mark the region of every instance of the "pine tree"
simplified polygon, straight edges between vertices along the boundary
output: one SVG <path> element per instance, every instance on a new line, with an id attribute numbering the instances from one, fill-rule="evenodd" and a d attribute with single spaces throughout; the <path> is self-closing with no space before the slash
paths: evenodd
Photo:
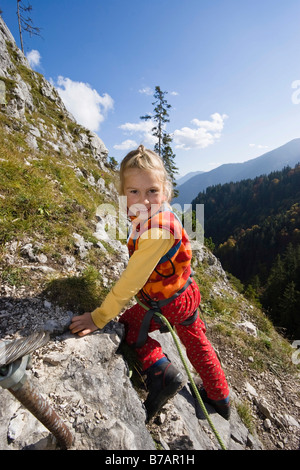
<path id="1" fill-rule="evenodd" d="M 266 282 L 265 291 L 263 295 L 263 305 L 266 305 L 271 312 L 274 319 L 276 320 L 277 312 L 275 312 L 277 308 L 278 304 L 278 300 L 283 294 L 286 283 L 286 273 L 284 264 L 280 255 L 277 255 L 274 263 L 270 271 L 270 274 Z"/>
<path id="2" fill-rule="evenodd" d="M 300 292 L 296 290 L 296 284 L 292 281 L 287 284 L 285 288 L 282 297 L 278 300 L 278 305 L 279 323 L 287 329 L 288 334 L 296 338 L 300 331 L 299 316 L 299 308 Z"/>
<path id="3" fill-rule="evenodd" d="M 156 124 L 152 129 L 152 133 L 157 139 L 154 149 L 163 160 L 166 170 L 175 188 L 176 185 L 175 180 L 175 175 L 178 171 L 174 163 L 175 155 L 170 145 L 172 141 L 172 137 L 165 130 L 166 123 L 170 122 L 168 111 L 171 107 L 164 96 L 168 93 L 166 91 L 162 91 L 159 86 L 156 86 L 154 96 L 155 101 L 151 104 L 154 106 L 154 116 L 148 114 L 139 118 L 146 121 L 153 119 Z M 178 192 L 174 191 L 175 195 Z"/>
<path id="4" fill-rule="evenodd" d="M 169 117 L 168 110 L 172 106 L 166 102 L 168 101 L 165 98 L 166 92 L 161 91 L 160 87 L 156 85 L 154 95 L 155 101 L 151 104 L 156 107 L 154 107 L 154 116 L 149 115 L 141 116 L 141 119 L 146 121 L 152 119 L 156 122 L 156 126 L 152 128 L 152 134 L 157 137 L 158 141 L 155 145 L 154 150 L 162 157 L 162 149 L 163 133 L 164 125 L 169 121 Z"/>
<path id="5" fill-rule="evenodd" d="M 175 159 L 175 155 L 170 145 L 172 141 L 172 139 L 169 134 L 165 133 L 164 133 L 162 141 L 162 153 L 161 155 L 164 162 L 164 165 L 173 185 L 173 189 L 174 197 L 177 197 L 179 193 L 178 192 L 175 188 L 176 187 L 175 174 L 178 173 L 178 169 L 175 165 L 174 161 Z"/>

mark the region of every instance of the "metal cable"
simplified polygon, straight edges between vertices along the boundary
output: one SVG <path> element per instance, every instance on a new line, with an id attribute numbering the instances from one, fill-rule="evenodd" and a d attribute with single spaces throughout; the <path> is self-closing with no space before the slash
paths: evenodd
<path id="1" fill-rule="evenodd" d="M 20 358 L 33 352 L 38 348 L 43 346 L 47 344 L 49 340 L 49 332 L 39 331 L 41 332 L 36 332 L 25 338 L 22 338 L 8 342 L 4 341 L 0 342 L 0 368 L 10 364 Z"/>

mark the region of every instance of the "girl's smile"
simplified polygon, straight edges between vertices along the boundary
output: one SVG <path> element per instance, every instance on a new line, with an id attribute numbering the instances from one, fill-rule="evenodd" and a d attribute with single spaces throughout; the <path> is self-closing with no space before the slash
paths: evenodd
<path id="1" fill-rule="evenodd" d="M 148 171 L 136 168 L 128 168 L 124 174 L 124 194 L 127 198 L 127 206 L 129 210 L 129 215 L 138 215 L 143 218 L 147 218 L 153 213 L 157 211 L 166 198 L 163 185 L 159 178 L 159 170 Z"/>

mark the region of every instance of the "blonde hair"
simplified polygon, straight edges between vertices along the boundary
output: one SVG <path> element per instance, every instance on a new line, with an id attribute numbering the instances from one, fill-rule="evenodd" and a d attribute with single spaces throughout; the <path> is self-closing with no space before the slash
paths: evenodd
<path id="1" fill-rule="evenodd" d="M 120 194 L 124 194 L 124 174 L 127 169 L 132 168 L 136 168 L 141 170 L 150 171 L 158 171 L 160 174 L 160 181 L 162 182 L 164 189 L 164 193 L 168 202 L 170 202 L 172 198 L 173 194 L 173 190 L 172 183 L 165 168 L 163 161 L 156 153 L 146 148 L 141 144 L 137 149 L 130 152 L 125 156 L 121 163 L 120 168 Z"/>

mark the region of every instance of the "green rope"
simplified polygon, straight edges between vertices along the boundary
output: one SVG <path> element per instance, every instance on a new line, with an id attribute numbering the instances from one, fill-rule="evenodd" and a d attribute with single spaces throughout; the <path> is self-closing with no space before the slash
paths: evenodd
<path id="1" fill-rule="evenodd" d="M 211 420 L 195 383 L 192 376 L 188 366 L 184 357 L 177 337 L 171 325 L 167 319 L 159 312 L 154 312 L 164 323 L 166 325 L 172 336 L 178 351 L 180 357 L 185 369 L 196 397 L 205 416 L 220 445 L 222 450 L 227 450 L 219 434 Z M 146 306 L 136 297 L 137 302 L 145 309 L 148 310 L 150 309 Z"/>

